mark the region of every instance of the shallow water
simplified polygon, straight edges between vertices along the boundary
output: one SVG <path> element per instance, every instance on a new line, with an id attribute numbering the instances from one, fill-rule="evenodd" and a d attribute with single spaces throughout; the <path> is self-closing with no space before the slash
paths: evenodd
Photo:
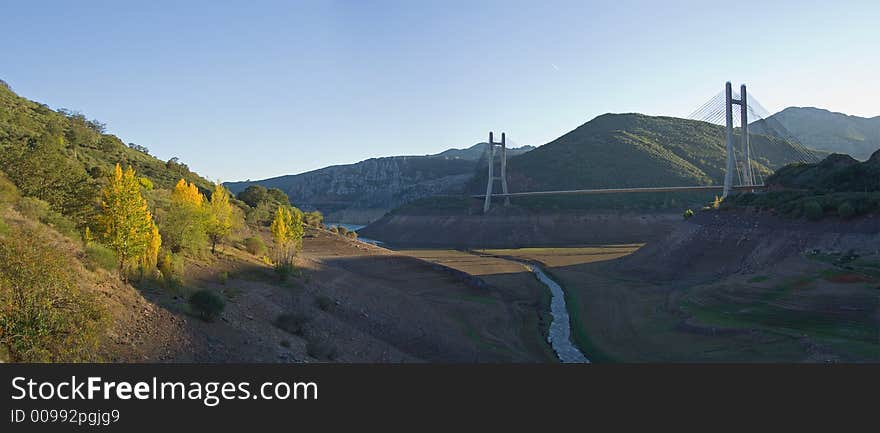
<path id="1" fill-rule="evenodd" d="M 589 361 L 585 356 L 571 341 L 571 330 L 570 317 L 566 307 L 566 303 L 563 290 L 557 283 L 546 275 L 540 267 L 530 264 L 525 265 L 536 275 L 538 279 L 550 289 L 551 293 L 551 311 L 552 319 L 549 331 L 548 340 L 560 360 L 565 363 L 589 363 Z"/>
<path id="2" fill-rule="evenodd" d="M 343 223 L 325 222 L 324 225 L 328 228 L 334 226 L 343 227 L 350 231 L 357 231 L 367 226 L 365 225 L 347 224 Z M 358 236 L 357 240 L 363 242 L 379 246 L 383 244 L 381 241 L 365 238 Z"/>

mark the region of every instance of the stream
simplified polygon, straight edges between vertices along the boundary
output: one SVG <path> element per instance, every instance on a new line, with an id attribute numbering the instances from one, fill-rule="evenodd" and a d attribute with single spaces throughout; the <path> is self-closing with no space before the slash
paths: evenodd
<path id="1" fill-rule="evenodd" d="M 525 266 L 535 274 L 538 279 L 550 289 L 551 293 L 551 311 L 552 319 L 548 334 L 548 340 L 561 362 L 566 363 L 589 363 L 589 361 L 585 356 L 571 341 L 571 330 L 570 317 L 566 307 L 564 292 L 560 285 L 546 275 L 540 267 L 536 265 L 526 263 Z"/>
<path id="2" fill-rule="evenodd" d="M 560 285 L 553 280 L 538 265 L 516 260 L 534 273 L 538 280 L 548 287 L 551 292 L 551 314 L 552 318 L 548 334 L 548 341 L 562 363 L 587 363 L 591 362 L 585 356 L 571 341 L 571 328 L 570 317 L 567 309 L 564 292 Z M 360 225 L 337 223 L 325 223 L 326 227 L 338 226 L 344 227 L 351 231 L 356 231 L 366 226 Z M 381 246 L 383 242 L 359 237 L 359 241 Z"/>

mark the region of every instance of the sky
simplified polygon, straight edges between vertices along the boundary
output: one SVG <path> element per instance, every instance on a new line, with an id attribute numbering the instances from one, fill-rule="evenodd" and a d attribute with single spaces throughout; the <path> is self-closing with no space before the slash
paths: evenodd
<path id="1" fill-rule="evenodd" d="M 813 106 L 865 117 L 880 116 L 880 3 L 876 1 L 606 1 L 267 1 L 211 2 L 25 1 L 0 0 L 0 35 L 5 54 L 0 57 L 0 75 L 18 94 L 54 107 L 76 110 L 108 124 L 108 131 L 129 142 L 147 146 L 159 159 L 178 157 L 203 176 L 222 181 L 268 178 L 381 156 L 430 154 L 487 140 L 489 130 L 504 131 L 514 145 L 542 145 L 607 111 L 684 117 L 721 90 L 725 81 L 742 84 L 772 113 L 789 106 Z"/>

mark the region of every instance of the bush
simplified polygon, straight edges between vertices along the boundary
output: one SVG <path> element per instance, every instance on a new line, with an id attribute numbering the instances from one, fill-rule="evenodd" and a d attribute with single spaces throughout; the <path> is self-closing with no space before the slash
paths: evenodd
<path id="1" fill-rule="evenodd" d="M 323 311 L 329 311 L 335 307 L 335 301 L 331 298 L 325 295 L 319 295 L 316 299 L 316 303 L 317 307 Z"/>
<path id="2" fill-rule="evenodd" d="M 159 255 L 157 266 L 162 276 L 162 281 L 165 287 L 173 291 L 179 291 L 183 286 L 182 280 L 180 275 L 183 269 L 183 258 L 180 256 L 166 251 Z"/>
<path id="3" fill-rule="evenodd" d="M 190 306 L 194 313 L 198 313 L 203 320 L 212 321 L 221 314 L 225 307 L 225 302 L 222 297 L 221 297 L 212 291 L 205 289 L 201 289 L 193 294 L 189 299 Z"/>
<path id="4" fill-rule="evenodd" d="M 808 219 L 813 220 L 817 220 L 821 218 L 824 214 L 822 206 L 816 201 L 812 200 L 805 202 L 803 206 L 804 210 L 804 214 Z"/>
<path id="5" fill-rule="evenodd" d="M 683 216 L 684 219 L 688 219 L 694 216 L 694 214 L 693 210 L 689 209 L 688 209 L 684 211 Z"/>
<path id="6" fill-rule="evenodd" d="M 306 330 L 306 325 L 311 321 L 311 317 L 301 312 L 295 312 L 297 313 L 283 314 L 276 319 L 275 325 L 279 328 L 294 335 L 303 336 Z"/>
<path id="7" fill-rule="evenodd" d="M 292 263 L 286 262 L 281 263 L 275 263 L 274 269 L 278 276 L 281 282 L 285 282 L 291 277 L 295 275 L 296 271 L 295 267 Z"/>
<path id="8" fill-rule="evenodd" d="M 77 282 L 76 267 L 71 258 L 31 230 L 12 230 L 0 239 L 0 313 L 0 346 L 5 347 L 8 356 L 12 361 L 25 362 L 67 362 L 93 360 L 99 341 L 101 329 L 106 328 L 107 316 L 103 307 L 92 294 L 81 290 Z"/>
<path id="9" fill-rule="evenodd" d="M 313 335 L 307 338 L 307 343 L 306 348 L 309 355 L 317 359 L 332 360 L 337 357 L 337 350 L 335 346 L 317 336 Z"/>
<path id="10" fill-rule="evenodd" d="M 92 241 L 85 249 L 87 260 L 90 269 L 93 270 L 97 267 L 110 271 L 117 269 L 118 263 L 117 257 L 114 251 L 101 244 Z"/>
<path id="11" fill-rule="evenodd" d="M 353 231 L 348 231 L 346 235 L 349 238 L 355 240 L 357 239 L 357 232 Z"/>
<path id="12" fill-rule="evenodd" d="M 849 218 L 855 215 L 856 211 L 852 204 L 848 201 L 845 201 L 838 206 L 837 211 L 840 218 Z"/>
<path id="13" fill-rule="evenodd" d="M 314 227 L 319 228 L 323 225 L 323 216 L 321 212 L 316 210 L 311 212 L 304 212 L 304 221 L 306 225 Z"/>
<path id="14" fill-rule="evenodd" d="M 348 234 L 349 230 L 345 227 L 341 226 L 337 226 L 337 233 L 341 235 L 345 236 Z"/>
<path id="15" fill-rule="evenodd" d="M 267 247 L 261 237 L 257 236 L 253 236 L 248 238 L 244 240 L 246 250 L 253 255 L 258 256 L 262 256 L 266 255 L 268 251 Z"/>

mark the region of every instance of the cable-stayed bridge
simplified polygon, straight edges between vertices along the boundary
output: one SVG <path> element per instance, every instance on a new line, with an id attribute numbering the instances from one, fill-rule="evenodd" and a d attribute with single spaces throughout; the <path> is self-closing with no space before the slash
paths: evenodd
<path id="1" fill-rule="evenodd" d="M 659 186 L 628 188 L 610 188 L 519 192 L 508 192 L 506 151 L 508 142 L 506 134 L 502 133 L 500 141 L 495 141 L 494 133 L 490 132 L 487 148 L 488 163 L 488 176 L 486 194 L 472 196 L 484 200 L 483 212 L 488 212 L 491 206 L 492 198 L 504 198 L 504 206 L 509 205 L 511 197 L 519 197 L 557 195 L 583 195 L 707 191 L 720 191 L 725 198 L 731 191 L 752 191 L 764 189 L 764 180 L 760 172 L 753 170 L 752 162 L 761 149 L 754 149 L 749 140 L 749 134 L 754 133 L 776 136 L 789 142 L 801 162 L 817 162 L 819 158 L 815 153 L 807 148 L 760 104 L 754 97 L 747 94 L 746 86 L 742 85 L 738 92 L 733 89 L 731 83 L 727 82 L 724 89 L 715 95 L 689 115 L 689 119 L 721 125 L 725 126 L 726 157 L 726 167 L 724 171 L 724 181 L 722 185 L 668 186 Z M 496 176 L 494 170 L 496 155 L 500 157 L 500 173 Z M 501 183 L 501 193 L 492 193 L 497 181 Z"/>

